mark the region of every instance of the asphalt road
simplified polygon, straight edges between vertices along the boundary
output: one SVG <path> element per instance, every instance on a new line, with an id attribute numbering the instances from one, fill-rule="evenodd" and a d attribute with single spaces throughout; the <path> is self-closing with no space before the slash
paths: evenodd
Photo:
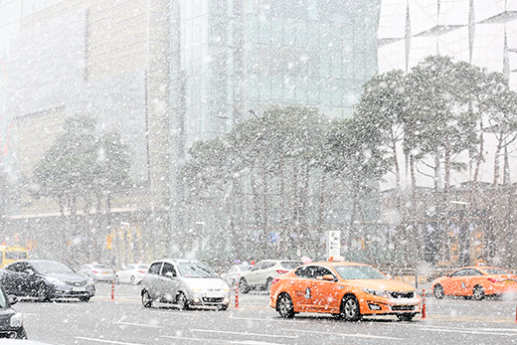
<path id="1" fill-rule="evenodd" d="M 180 311 L 172 307 L 161 306 L 149 309 L 142 307 L 139 297 L 140 286 L 119 285 L 115 286 L 115 299 L 111 300 L 111 284 L 97 284 L 98 294 L 88 303 L 74 301 L 46 303 L 22 300 L 13 307 L 24 315 L 24 323 L 30 339 L 53 344 L 110 344 L 133 345 L 162 344 L 232 344 L 261 345 L 286 344 L 306 345 L 355 344 L 400 344 L 400 342 L 418 344 L 517 344 L 516 300 L 492 299 L 479 302 L 461 299 L 446 299 L 438 301 L 431 297 L 426 298 L 427 318 L 423 320 L 417 318 L 411 322 L 400 322 L 394 317 L 365 318 L 362 322 L 346 322 L 330 316 L 313 314 L 299 314 L 293 319 L 282 319 L 268 304 L 268 294 L 257 292 L 239 296 L 239 309 L 234 309 L 234 301 L 228 311 L 202 310 Z"/>

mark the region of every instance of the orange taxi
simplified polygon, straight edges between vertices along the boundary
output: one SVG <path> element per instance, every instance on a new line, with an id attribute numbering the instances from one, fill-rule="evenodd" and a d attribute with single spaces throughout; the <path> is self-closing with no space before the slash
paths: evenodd
<path id="1" fill-rule="evenodd" d="M 481 300 L 488 295 L 499 295 L 509 293 L 517 293 L 517 276 L 503 269 L 495 267 L 475 266 L 469 266 L 458 269 L 443 277 L 436 279 L 432 284 L 432 289 L 434 296 L 438 299 L 442 299 L 445 295 L 471 297 L 477 300 Z"/>
<path id="2" fill-rule="evenodd" d="M 365 315 L 395 315 L 401 320 L 410 321 L 416 314 L 421 313 L 421 298 L 414 287 L 401 281 L 393 280 L 372 266 L 359 263 L 336 261 L 327 261 L 307 264 L 299 267 L 289 273 L 275 279 L 270 289 L 270 306 L 276 309 L 283 318 L 292 318 L 296 313 L 303 312 L 330 313 L 351 321 L 358 321 Z"/>

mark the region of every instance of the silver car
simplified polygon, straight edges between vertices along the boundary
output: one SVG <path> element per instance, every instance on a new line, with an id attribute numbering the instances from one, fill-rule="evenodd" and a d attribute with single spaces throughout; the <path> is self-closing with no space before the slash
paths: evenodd
<path id="1" fill-rule="evenodd" d="M 168 303 L 176 304 L 180 310 L 185 310 L 193 306 L 214 306 L 221 310 L 227 310 L 230 303 L 230 287 L 207 265 L 200 262 L 182 259 L 161 259 L 152 263 L 142 281 L 143 288 L 141 292 L 142 304 L 146 307 L 151 307 L 153 302 Z"/>

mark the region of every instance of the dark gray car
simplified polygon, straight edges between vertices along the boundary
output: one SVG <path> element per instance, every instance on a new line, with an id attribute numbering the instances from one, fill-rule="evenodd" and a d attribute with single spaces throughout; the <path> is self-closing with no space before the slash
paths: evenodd
<path id="1" fill-rule="evenodd" d="M 170 303 L 175 304 L 181 309 L 187 309 L 193 306 L 214 306 L 221 310 L 226 310 L 230 302 L 230 287 L 207 265 L 200 262 L 181 259 L 162 259 L 152 263 L 142 281 L 143 288 L 141 292 L 142 302 L 145 307 L 151 307 L 153 302 Z"/>

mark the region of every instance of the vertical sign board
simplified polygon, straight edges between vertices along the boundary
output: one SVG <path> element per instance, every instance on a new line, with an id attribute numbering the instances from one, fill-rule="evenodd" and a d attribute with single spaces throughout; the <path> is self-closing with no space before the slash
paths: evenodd
<path id="1" fill-rule="evenodd" d="M 327 261 L 331 257 L 337 257 L 341 256 L 340 249 L 341 251 L 340 232 L 341 231 L 327 231 Z"/>

